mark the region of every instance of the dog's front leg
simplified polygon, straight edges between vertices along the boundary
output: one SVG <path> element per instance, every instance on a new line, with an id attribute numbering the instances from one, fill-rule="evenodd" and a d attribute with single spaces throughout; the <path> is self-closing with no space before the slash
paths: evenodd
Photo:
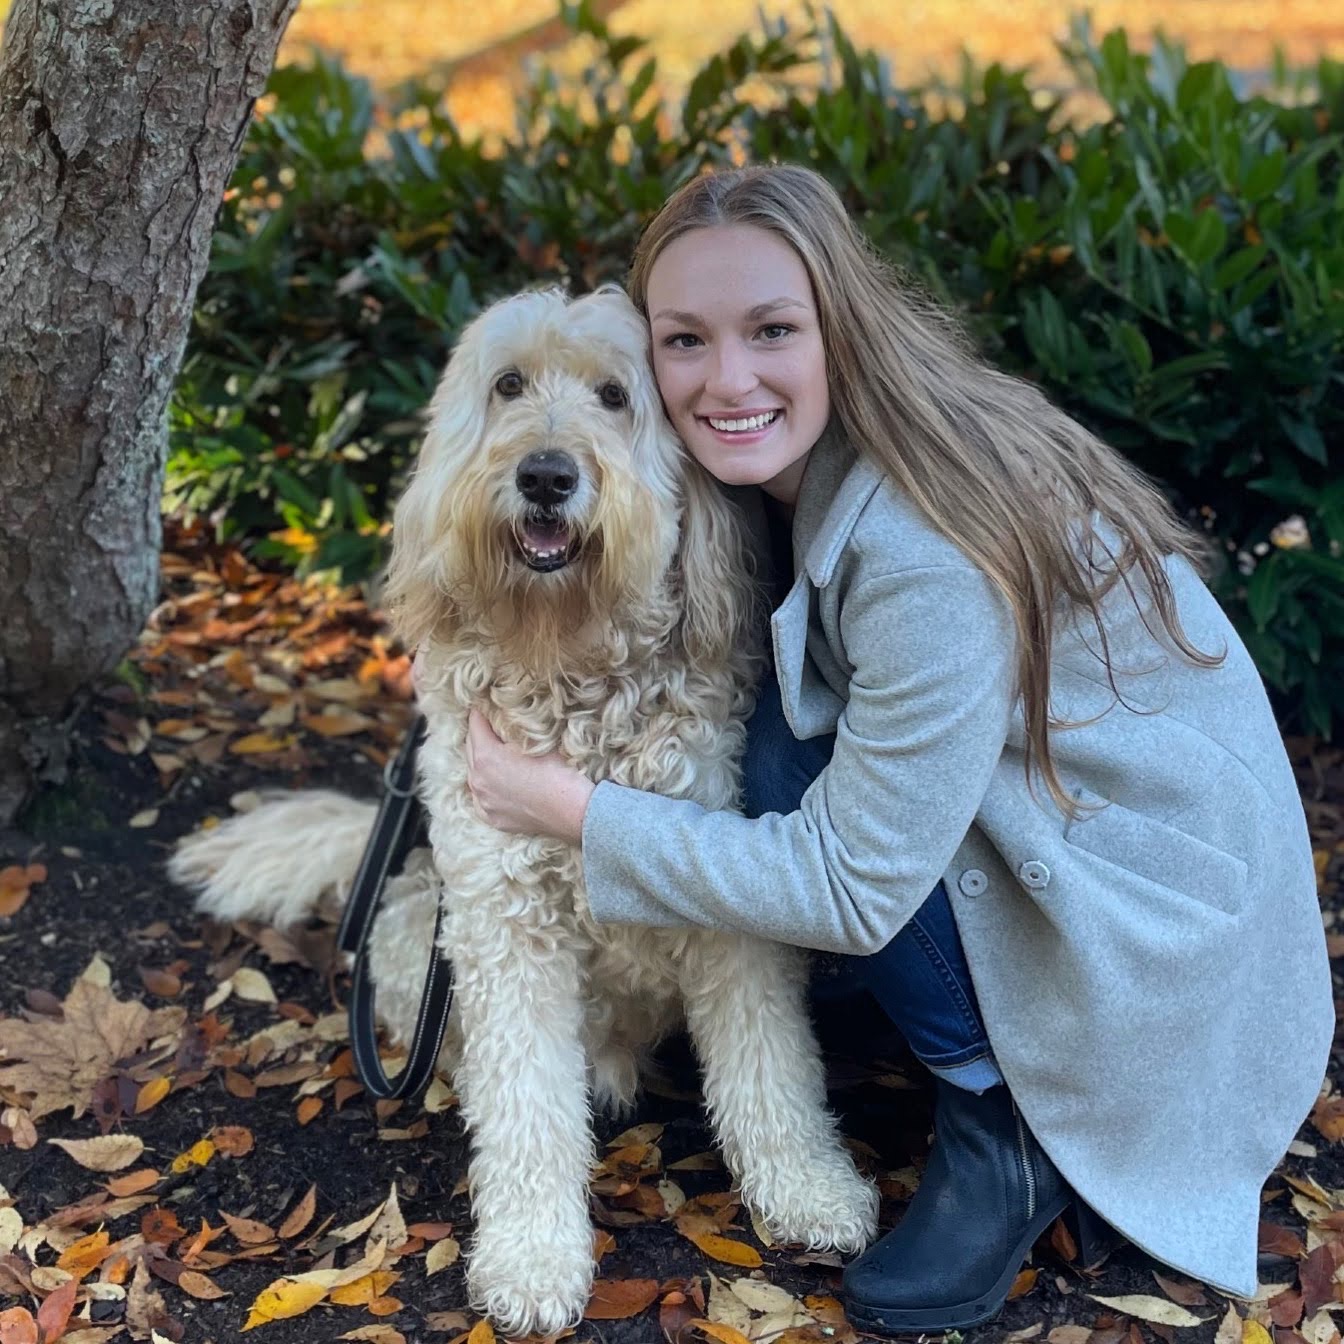
<path id="1" fill-rule="evenodd" d="M 582 1032 L 580 967 L 554 921 L 538 918 L 536 892 L 515 889 L 501 873 L 486 898 L 455 921 L 452 953 L 463 1046 L 455 1081 L 472 1144 L 470 1175 L 475 1235 L 468 1263 L 468 1284 L 473 1302 L 509 1334 L 552 1333 L 579 1321 L 590 1294 L 593 1268 L 587 1187 L 593 1155 Z"/>
<path id="2" fill-rule="evenodd" d="M 709 932 L 693 938 L 683 965 L 682 984 L 689 1029 L 702 1066 L 707 1104 L 728 1165 L 739 1182 L 746 1204 L 761 1215 L 774 1238 L 848 1252 L 862 1250 L 876 1232 L 878 1193 L 857 1171 L 827 1108 L 822 1058 L 806 1012 L 804 963 L 792 949 L 744 937 Z"/>

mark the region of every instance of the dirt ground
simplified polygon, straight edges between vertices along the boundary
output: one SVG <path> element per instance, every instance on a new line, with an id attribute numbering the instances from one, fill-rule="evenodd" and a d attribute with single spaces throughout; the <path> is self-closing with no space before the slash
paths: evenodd
<path id="1" fill-rule="evenodd" d="M 470 1237 L 462 1123 L 442 1085 L 433 1109 L 373 1107 L 352 1078 L 341 1017 L 345 978 L 317 970 L 330 929 L 289 944 L 203 924 L 167 880 L 163 864 L 173 840 L 257 788 L 326 784 L 374 797 L 382 760 L 406 720 L 404 665 L 358 600 L 302 597 L 207 549 L 166 559 L 165 602 L 128 678 L 91 702 L 78 719 L 73 777 L 38 800 L 20 831 L 0 835 L 0 865 L 45 867 L 14 915 L 0 918 L 0 1032 L 6 1023 L 60 1023 L 60 1005 L 87 967 L 115 999 L 184 1010 L 173 1041 L 111 1062 L 80 1119 L 63 1107 L 23 1127 L 31 1097 L 0 1081 L 0 1235 L 10 1203 L 28 1236 L 0 1262 L 0 1304 L 31 1308 L 66 1275 L 48 1268 L 25 1296 L 12 1270 L 64 1264 L 86 1284 L 109 1284 L 68 1328 L 79 1341 L 133 1337 L 198 1342 L 238 1339 L 253 1301 L 278 1278 L 353 1259 L 355 1242 L 332 1234 L 379 1208 L 394 1183 L 406 1234 L 390 1280 L 370 1278 L 360 1302 L 333 1306 L 333 1297 L 260 1327 L 269 1344 L 335 1339 L 450 1341 L 467 1337 L 477 1319 L 465 1304 L 461 1261 L 440 1250 L 446 1267 L 425 1273 L 431 1246 Z M 610 1235 L 598 1275 L 651 1303 L 630 1317 L 586 1320 L 571 1337 L 600 1344 L 651 1344 L 677 1332 L 687 1344 L 734 1344 L 757 1325 L 700 1299 L 714 1284 L 755 1277 L 809 1305 L 785 1344 L 855 1339 L 835 1310 L 836 1266 L 758 1241 L 748 1215 L 724 1203 L 729 1177 L 702 1156 L 711 1146 L 685 1041 L 672 1041 L 633 1117 L 598 1123 L 600 1143 L 639 1125 L 594 1187 L 595 1222 Z M 1151 1340 L 1337 1341 L 1327 1307 L 1342 1298 L 1332 1279 L 1343 1258 L 1344 1198 L 1338 1107 L 1324 1102 L 1266 1191 L 1262 1301 L 1230 1304 L 1126 1247 L 1089 1275 L 1062 1258 L 1059 1235 L 1043 1238 L 1001 1318 L 964 1336 L 974 1344 L 1031 1337 L 1066 1344 Z M 930 1098 L 915 1066 L 857 1020 L 853 1003 L 826 1010 L 821 1026 L 831 1051 L 833 1102 L 864 1163 L 882 1179 L 884 1224 L 897 1219 L 926 1155 Z M 1343 852 L 1341 752 L 1294 742 L 1314 833 L 1328 928 L 1338 916 Z M 126 1173 L 96 1174 L 50 1141 L 96 1137 L 101 1132 L 143 1139 L 144 1192 L 123 1200 L 104 1190 Z M 716 1220 L 725 1240 L 760 1254 L 713 1256 L 691 1241 L 655 1182 L 668 1180 Z M 327 697 L 327 714 L 299 713 L 257 750 L 259 715 L 321 684 L 365 687 L 360 708 Z M 1146 1320 L 1177 1297 L 1196 1325 Z M 1157 1306 L 1108 1307 L 1095 1297 L 1157 1299 Z M 201 1165 L 186 1156 L 212 1134 L 219 1140 Z M 273 1232 L 315 1186 L 313 1208 Z M 718 1336 L 685 1322 L 719 1315 Z M 138 1260 L 150 1269 L 137 1291 L 129 1291 Z M 243 1130 L 252 1146 L 230 1157 Z"/>

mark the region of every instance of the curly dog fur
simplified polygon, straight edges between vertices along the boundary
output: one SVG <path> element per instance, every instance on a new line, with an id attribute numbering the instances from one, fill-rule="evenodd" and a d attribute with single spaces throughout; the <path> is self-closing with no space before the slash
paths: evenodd
<path id="1" fill-rule="evenodd" d="M 580 1318 L 594 1275 L 586 1184 L 594 1158 L 590 1106 L 632 1103 L 641 1052 L 684 1020 L 701 1062 L 709 1114 L 743 1196 L 779 1240 L 856 1252 L 875 1232 L 876 1192 L 857 1172 L 826 1109 L 822 1063 L 806 1012 L 803 961 L 795 950 L 724 932 L 598 925 L 587 912 L 580 852 L 555 840 L 505 836 L 477 817 L 465 781 L 467 709 L 479 706 L 503 737 L 536 753 L 559 751 L 588 775 L 725 809 L 737 804 L 744 719 L 751 703 L 753 602 L 736 511 L 685 453 L 664 418 L 648 365 L 646 327 L 624 294 L 610 288 L 571 302 L 557 292 L 530 292 L 493 305 L 466 330 L 433 399 L 417 471 L 397 506 L 386 597 L 400 639 L 419 650 L 417 696 L 430 727 L 418 778 L 432 843 L 391 886 L 371 937 L 370 965 L 384 1022 L 393 1038 L 409 1040 L 420 995 L 423 959 L 439 900 L 446 912 L 440 950 L 453 967 L 456 997 L 441 1064 L 451 1070 L 472 1142 L 470 1177 L 475 1233 L 467 1277 L 474 1302 L 510 1332 L 554 1332 Z M 375 808 L 333 793 L 309 792 L 275 799 L 180 844 L 170 869 L 212 916 L 294 923 L 349 889 Z"/>

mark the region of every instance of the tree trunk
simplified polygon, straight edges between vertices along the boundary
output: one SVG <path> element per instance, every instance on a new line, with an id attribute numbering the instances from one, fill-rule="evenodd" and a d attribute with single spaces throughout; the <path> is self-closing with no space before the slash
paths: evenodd
<path id="1" fill-rule="evenodd" d="M 7 826 L 38 781 L 64 776 L 66 723 L 82 691 L 114 668 L 138 635 L 156 599 L 161 532 L 159 506 L 167 444 L 166 409 L 188 333 L 196 290 L 206 268 L 215 215 L 296 0 L 14 0 L 0 53 L 0 825 Z"/>

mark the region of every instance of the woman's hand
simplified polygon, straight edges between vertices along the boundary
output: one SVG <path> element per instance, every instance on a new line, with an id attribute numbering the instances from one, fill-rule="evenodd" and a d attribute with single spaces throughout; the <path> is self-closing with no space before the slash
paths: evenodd
<path id="1" fill-rule="evenodd" d="M 556 753 L 543 756 L 528 755 L 499 738 L 483 715 L 473 708 L 469 715 L 467 742 L 468 785 L 479 815 L 491 826 L 511 834 L 552 837 L 575 845 L 581 844 L 584 815 L 595 784 Z"/>

